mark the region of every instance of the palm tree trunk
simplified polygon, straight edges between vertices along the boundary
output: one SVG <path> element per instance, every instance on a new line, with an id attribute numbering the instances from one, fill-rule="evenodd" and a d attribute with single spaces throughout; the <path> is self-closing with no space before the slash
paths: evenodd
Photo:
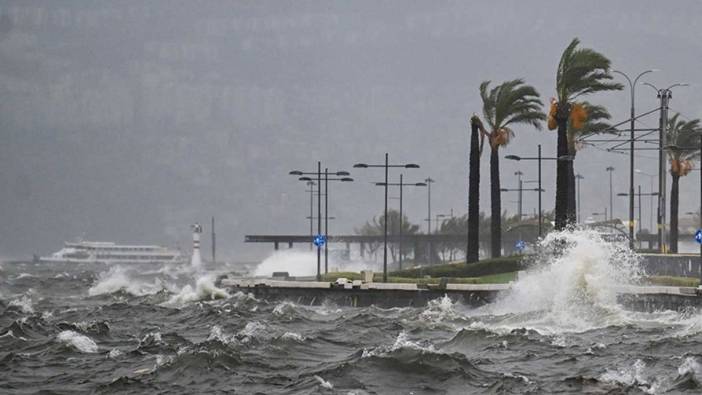
<path id="1" fill-rule="evenodd" d="M 479 146 L 479 126 L 476 121 L 471 121 L 471 135 L 469 161 L 468 220 L 467 221 L 468 228 L 467 232 L 468 236 L 467 244 L 466 257 L 466 262 L 477 262 L 479 259 L 479 221 L 480 223 L 479 209 L 480 157 Z"/>
<path id="2" fill-rule="evenodd" d="M 496 258 L 501 256 L 501 199 L 500 184 L 499 161 L 499 146 L 495 147 L 491 147 L 490 169 L 491 179 L 491 257 Z"/>
<path id="3" fill-rule="evenodd" d="M 569 191 L 568 166 L 568 162 L 557 160 L 556 189 L 555 214 L 555 230 L 563 230 L 568 224 L 568 195 Z M 569 103 L 558 103 L 556 118 L 558 127 L 557 142 L 557 157 L 568 155 L 567 132 L 567 125 L 570 109 Z"/>
<path id="4" fill-rule="evenodd" d="M 678 242 L 679 234 L 678 223 L 679 201 L 679 182 L 680 176 L 673 173 L 672 176 L 671 197 L 670 204 L 670 253 L 678 253 Z"/>
<path id="5" fill-rule="evenodd" d="M 577 223 L 576 207 L 576 195 L 575 180 L 574 165 L 573 161 L 566 162 L 568 174 L 568 192 L 567 213 L 568 223 Z M 569 155 L 572 155 L 571 151 L 569 151 Z"/>

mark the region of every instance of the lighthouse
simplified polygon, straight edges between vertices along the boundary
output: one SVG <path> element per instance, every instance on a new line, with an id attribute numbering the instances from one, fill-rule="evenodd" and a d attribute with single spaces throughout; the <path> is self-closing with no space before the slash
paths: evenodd
<path id="1" fill-rule="evenodd" d="M 202 232 L 202 226 L 198 223 L 194 223 L 196 224 L 191 225 L 192 230 L 193 244 L 193 250 L 191 260 L 191 265 L 198 268 L 201 264 L 200 243 L 200 236 Z"/>

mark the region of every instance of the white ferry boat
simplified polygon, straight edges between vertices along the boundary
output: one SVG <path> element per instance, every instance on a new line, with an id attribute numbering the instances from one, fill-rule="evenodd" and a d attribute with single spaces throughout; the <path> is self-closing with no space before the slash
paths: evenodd
<path id="1" fill-rule="evenodd" d="M 180 263 L 185 262 L 185 258 L 180 251 L 154 245 L 121 245 L 110 242 L 99 242 L 82 241 L 78 242 L 66 242 L 63 249 L 48 256 L 39 257 L 38 261 L 44 263 L 102 263 L 109 264 L 132 263 Z"/>

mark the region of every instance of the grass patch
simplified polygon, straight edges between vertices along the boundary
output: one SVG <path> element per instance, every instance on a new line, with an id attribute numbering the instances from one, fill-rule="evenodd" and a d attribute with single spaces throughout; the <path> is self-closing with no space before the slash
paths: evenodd
<path id="1" fill-rule="evenodd" d="M 660 276 L 651 276 L 644 279 L 644 284 L 654 285 L 669 286 L 692 287 L 697 287 L 700 283 L 699 278 L 689 277 Z"/>
<path id="2" fill-rule="evenodd" d="M 447 277 L 448 283 L 455 284 L 498 284 L 507 283 L 516 279 L 517 271 L 477 277 Z M 441 277 L 423 277 L 419 278 L 413 277 L 388 276 L 388 283 L 403 283 L 426 284 L 439 284 Z M 323 276 L 323 281 L 327 281 L 332 282 L 339 278 L 346 278 L 352 280 L 360 280 L 360 274 L 352 272 L 340 272 L 336 273 L 329 273 Z M 374 282 L 382 282 L 382 273 L 374 273 Z"/>
<path id="3" fill-rule="evenodd" d="M 390 276 L 409 278 L 423 277 L 427 275 L 434 277 L 448 277 L 452 278 L 477 277 L 482 277 L 490 275 L 515 272 L 524 269 L 523 259 L 528 256 L 519 255 L 510 256 L 493 259 L 488 259 L 474 263 L 459 263 L 447 264 L 402 270 L 389 273 Z"/>

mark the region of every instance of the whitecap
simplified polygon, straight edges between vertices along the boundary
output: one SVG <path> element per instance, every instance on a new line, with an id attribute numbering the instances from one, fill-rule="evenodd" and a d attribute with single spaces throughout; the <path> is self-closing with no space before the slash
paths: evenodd
<path id="1" fill-rule="evenodd" d="M 107 357 L 110 359 L 116 359 L 122 355 L 123 355 L 122 351 L 116 348 L 114 348 L 108 353 Z"/>
<path id="2" fill-rule="evenodd" d="M 152 282 L 146 282 L 130 275 L 127 268 L 120 266 L 113 266 L 108 271 L 100 273 L 96 283 L 89 288 L 88 293 L 91 296 L 113 293 L 122 290 L 136 296 L 140 296 L 154 294 L 168 287 L 161 280 L 157 278 Z"/>
<path id="3" fill-rule="evenodd" d="M 81 352 L 86 353 L 94 353 L 98 352 L 98 346 L 93 340 L 86 336 L 74 331 L 67 330 L 60 332 L 57 336 L 57 340 L 67 345 L 71 346 Z"/>
<path id="4" fill-rule="evenodd" d="M 305 338 L 305 337 L 298 333 L 294 332 L 285 332 L 282 336 L 281 335 L 279 339 L 292 341 L 300 343 L 304 342 Z"/>
<path id="5" fill-rule="evenodd" d="M 214 276 L 203 276 L 198 278 L 194 288 L 190 285 L 187 285 L 181 289 L 178 293 L 172 296 L 165 304 L 168 305 L 182 305 L 190 302 L 221 299 L 230 297 L 226 290 L 216 287 L 214 283 Z"/>
<path id="6" fill-rule="evenodd" d="M 34 309 L 33 309 L 31 297 L 27 295 L 23 295 L 21 298 L 12 300 L 8 305 L 9 306 L 15 306 L 20 308 L 22 312 L 29 314 L 33 314 L 34 313 Z"/>
<path id="7" fill-rule="evenodd" d="M 333 384 L 330 382 L 325 380 L 321 377 L 317 375 L 314 375 L 314 378 L 319 382 L 320 386 L 326 389 L 333 389 Z"/>

